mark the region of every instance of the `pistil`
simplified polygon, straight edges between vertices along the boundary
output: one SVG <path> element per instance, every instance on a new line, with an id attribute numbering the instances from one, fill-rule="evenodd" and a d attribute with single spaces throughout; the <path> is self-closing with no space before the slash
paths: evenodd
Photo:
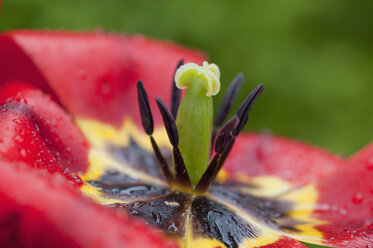
<path id="1" fill-rule="evenodd" d="M 180 89 L 187 89 L 181 102 L 176 121 L 180 137 L 180 150 L 184 160 L 192 185 L 196 186 L 207 168 L 209 160 L 210 154 L 211 139 L 213 115 L 213 109 L 212 96 L 217 94 L 220 89 L 220 72 L 218 67 L 214 64 L 209 64 L 205 61 L 202 66 L 191 63 L 181 66 L 177 71 L 175 75 L 176 86 Z"/>

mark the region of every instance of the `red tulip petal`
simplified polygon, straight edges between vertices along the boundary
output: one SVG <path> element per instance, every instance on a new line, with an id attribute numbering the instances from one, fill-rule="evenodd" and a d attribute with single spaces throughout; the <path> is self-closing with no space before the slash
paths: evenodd
<path id="1" fill-rule="evenodd" d="M 340 157 L 329 153 L 323 150 L 298 142 L 287 139 L 264 134 L 244 134 L 238 137 L 230 154 L 224 166 L 225 170 L 231 173 L 243 173 L 248 176 L 271 175 L 278 176 L 294 183 L 301 184 L 314 181 L 334 171 L 344 160 Z"/>
<path id="2" fill-rule="evenodd" d="M 95 204 L 81 196 L 64 178 L 57 174 L 51 175 L 41 170 L 36 170 L 5 162 L 0 162 L 0 247 L 15 247 L 26 248 L 37 247 L 41 248 L 48 247 L 79 247 L 94 248 L 103 247 L 107 248 L 126 247 L 130 248 L 147 247 L 151 248 L 172 247 L 178 247 L 172 243 L 137 220 L 133 220 L 122 213 L 118 214 L 107 208 Z"/>
<path id="3" fill-rule="evenodd" d="M 64 111 L 45 94 L 29 85 L 22 83 L 13 83 L 1 88 L 0 89 L 0 103 L 6 103 L 1 107 L 0 120 L 0 136 L 2 140 L 0 150 L 1 157 L 11 161 L 21 161 L 36 167 L 41 167 L 48 166 L 50 171 L 65 171 L 65 168 L 74 172 L 85 171 L 88 165 L 87 157 L 88 151 L 88 146 L 84 138 L 72 121 L 71 117 L 67 115 Z"/>
<path id="4" fill-rule="evenodd" d="M 179 59 L 184 58 L 187 62 L 192 61 L 200 64 L 205 57 L 199 52 L 179 47 L 169 42 L 162 42 L 140 36 L 124 36 L 99 33 L 36 32 L 27 32 L 15 32 L 0 36 L 0 66 L 4 72 L 0 77 L 0 83 L 16 79 L 26 80 L 45 90 L 52 88 L 63 104 L 74 115 L 96 119 L 116 125 L 120 125 L 125 115 L 130 116 L 140 124 L 140 118 L 137 107 L 136 88 L 136 83 L 139 79 L 143 80 L 151 98 L 159 96 L 169 102 L 169 97 L 174 70 Z M 160 123 L 160 115 L 156 114 L 156 123 Z M 157 109 L 151 100 L 153 109 Z"/>
<path id="5" fill-rule="evenodd" d="M 324 179 L 317 183 L 320 196 L 318 201 L 320 209 L 315 214 L 316 217 L 329 221 L 330 224 L 318 228 L 327 236 L 329 243 L 341 247 L 366 247 L 373 246 L 373 142 L 351 158 L 337 170 Z"/>
<path id="6" fill-rule="evenodd" d="M 276 242 L 275 243 L 263 246 L 260 246 L 260 248 L 306 248 L 308 247 L 299 242 L 293 239 L 285 237 L 283 237 Z"/>

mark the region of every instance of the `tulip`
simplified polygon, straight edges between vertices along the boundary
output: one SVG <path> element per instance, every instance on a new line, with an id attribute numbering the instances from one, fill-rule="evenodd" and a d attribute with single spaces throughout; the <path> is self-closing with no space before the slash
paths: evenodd
<path id="1" fill-rule="evenodd" d="M 240 73 L 232 82 L 216 117 L 212 117 L 212 96 L 219 91 L 219 67 L 203 62 L 207 57 L 201 52 L 137 35 L 131 36 L 97 33 L 79 33 L 36 31 L 16 31 L 0 35 L 0 247 L 228 247 L 306 247 L 302 242 L 333 247 L 373 247 L 373 144 L 347 159 L 300 142 L 267 134 L 241 133 L 256 99 L 263 92 L 263 85 L 259 85 L 250 93 L 230 120 L 225 121 L 243 79 Z M 183 97 L 178 88 L 187 88 Z"/>

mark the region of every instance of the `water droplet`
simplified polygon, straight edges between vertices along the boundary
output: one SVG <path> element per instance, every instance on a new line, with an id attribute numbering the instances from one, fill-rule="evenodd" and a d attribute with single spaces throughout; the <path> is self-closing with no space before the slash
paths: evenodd
<path id="1" fill-rule="evenodd" d="M 14 139 L 15 141 L 15 142 L 19 143 L 23 143 L 24 141 L 24 140 L 21 136 L 17 135 L 17 137 L 16 135 Z"/>
<path id="2" fill-rule="evenodd" d="M 363 194 L 361 193 L 356 193 L 353 197 L 352 202 L 355 204 L 359 204 L 363 202 Z"/>
<path id="3" fill-rule="evenodd" d="M 37 132 L 41 131 L 40 130 L 37 124 L 35 123 L 34 125 Z"/>
<path id="4" fill-rule="evenodd" d="M 17 119 L 13 119 L 13 122 L 19 125 L 23 124 L 22 123 L 21 120 Z"/>
<path id="5" fill-rule="evenodd" d="M 160 214 L 156 212 L 152 212 L 152 215 L 153 219 L 156 224 L 160 224 L 162 219 Z"/>
<path id="6" fill-rule="evenodd" d="M 25 149 L 20 149 L 19 154 L 20 152 L 21 157 L 25 158 L 27 155 L 27 153 Z"/>
<path id="7" fill-rule="evenodd" d="M 117 188 L 113 188 L 112 190 L 111 188 L 111 194 L 115 194 L 114 195 L 119 193 L 121 191 Z"/>
<path id="8" fill-rule="evenodd" d="M 177 225 L 176 227 L 175 223 L 170 223 L 172 224 L 168 226 L 168 231 L 173 232 L 177 232 L 178 230 Z"/>

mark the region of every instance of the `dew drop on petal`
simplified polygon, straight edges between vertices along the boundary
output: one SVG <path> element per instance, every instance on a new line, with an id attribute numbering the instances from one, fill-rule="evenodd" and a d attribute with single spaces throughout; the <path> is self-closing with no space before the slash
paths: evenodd
<path id="1" fill-rule="evenodd" d="M 23 143 L 24 141 L 24 140 L 21 136 L 17 135 L 17 137 L 16 135 L 14 139 L 15 141 L 15 142 L 19 143 Z"/>
<path id="2" fill-rule="evenodd" d="M 352 202 L 355 204 L 359 204 L 363 202 L 363 194 L 361 193 L 358 193 L 354 194 L 354 195 L 352 199 Z"/>
<path id="3" fill-rule="evenodd" d="M 161 224 L 161 222 L 162 218 L 160 214 L 156 212 L 152 212 L 152 216 L 155 223 L 157 224 Z"/>
<path id="4" fill-rule="evenodd" d="M 71 148 L 70 147 L 66 147 L 65 150 L 67 154 L 71 154 Z"/>
<path id="5" fill-rule="evenodd" d="M 19 125 L 23 124 L 22 123 L 21 120 L 17 119 L 13 119 L 13 122 Z"/>
<path id="6" fill-rule="evenodd" d="M 25 158 L 27 155 L 27 153 L 25 149 L 20 149 L 19 154 L 20 152 L 21 157 Z"/>
<path id="7" fill-rule="evenodd" d="M 175 223 L 172 222 L 168 227 L 168 231 L 173 232 L 177 232 L 178 230 L 177 225 L 176 227 Z"/>

